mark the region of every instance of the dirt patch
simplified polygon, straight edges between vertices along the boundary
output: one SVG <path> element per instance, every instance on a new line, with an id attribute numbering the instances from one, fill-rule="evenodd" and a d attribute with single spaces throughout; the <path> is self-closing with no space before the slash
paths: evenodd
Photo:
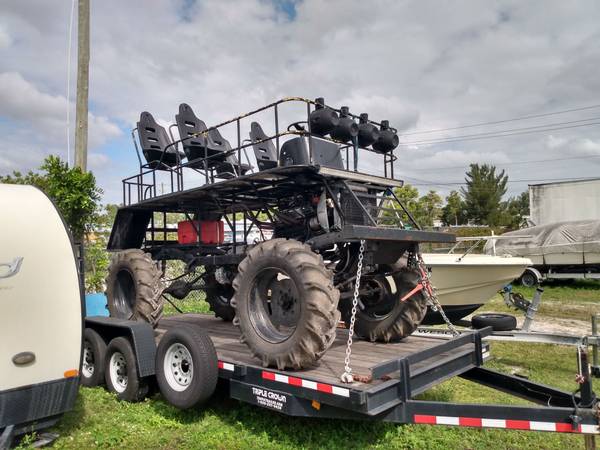
<path id="1" fill-rule="evenodd" d="M 534 319 L 530 329 L 532 331 L 563 334 L 567 334 L 579 336 L 589 334 L 591 334 L 591 321 L 587 321 L 575 319 L 566 319 L 543 316 L 539 316 Z M 518 327 L 521 327 L 524 321 L 524 317 L 517 317 Z"/>
<path id="2" fill-rule="evenodd" d="M 530 331 L 561 334 L 566 334 L 580 336 L 591 334 L 591 320 L 584 320 L 565 318 L 559 318 L 547 316 L 544 316 L 537 314 L 530 328 Z M 517 319 L 517 327 L 521 328 L 525 319 L 523 313 L 516 313 L 515 315 Z M 465 318 L 470 320 L 471 316 Z M 487 313 L 491 311 L 486 311 Z M 473 313 L 477 314 L 478 312 Z"/>

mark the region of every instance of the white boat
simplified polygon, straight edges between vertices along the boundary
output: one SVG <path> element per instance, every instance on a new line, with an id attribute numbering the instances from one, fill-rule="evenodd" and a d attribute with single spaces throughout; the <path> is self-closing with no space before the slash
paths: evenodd
<path id="1" fill-rule="evenodd" d="M 515 279 L 519 278 L 525 269 L 533 263 L 527 258 L 504 256 L 495 256 L 479 254 L 449 254 L 424 253 L 423 258 L 426 265 L 431 270 L 431 281 L 436 288 L 439 300 L 446 313 L 451 320 L 461 319 L 477 309 L 487 302 L 503 287 Z M 436 323 L 442 323 L 439 314 L 429 312 L 423 323 L 429 324 Z"/>

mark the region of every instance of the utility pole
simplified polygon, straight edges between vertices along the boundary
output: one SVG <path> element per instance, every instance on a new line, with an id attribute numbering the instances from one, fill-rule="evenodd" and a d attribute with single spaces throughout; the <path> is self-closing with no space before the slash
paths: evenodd
<path id="1" fill-rule="evenodd" d="M 85 172 L 87 168 L 88 117 L 89 74 L 90 44 L 90 5 L 89 0 L 78 0 L 78 59 L 77 82 L 76 115 L 75 144 L 75 166 L 79 167 Z"/>

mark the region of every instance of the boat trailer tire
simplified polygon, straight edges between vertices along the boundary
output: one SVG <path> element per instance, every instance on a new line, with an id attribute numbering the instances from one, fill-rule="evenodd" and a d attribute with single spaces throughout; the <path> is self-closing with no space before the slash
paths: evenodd
<path id="1" fill-rule="evenodd" d="M 107 286 L 106 292 L 108 308 L 111 317 L 135 320 L 143 320 L 155 326 L 162 316 L 164 302 L 162 297 L 163 287 L 161 279 L 161 273 L 155 261 L 146 253 L 139 249 L 129 249 L 115 254 L 111 262 L 106 282 Z"/>
<path id="2" fill-rule="evenodd" d="M 314 364 L 333 343 L 340 314 L 338 310 L 339 292 L 333 285 L 333 274 L 325 267 L 322 257 L 313 252 L 310 247 L 298 241 L 277 238 L 253 246 L 239 266 L 238 273 L 233 282 L 235 293 L 231 303 L 236 310 L 234 324 L 240 326 L 241 340 L 247 344 L 255 357 L 262 361 L 263 366 L 275 366 L 281 370 L 288 368 L 300 369 Z"/>
<path id="3" fill-rule="evenodd" d="M 491 326 L 494 331 L 513 331 L 517 326 L 517 322 L 516 317 L 508 314 L 494 313 L 482 313 L 472 317 L 471 323 L 473 328 L 480 329 Z"/>
<path id="4" fill-rule="evenodd" d="M 235 310 L 230 303 L 234 293 L 234 290 L 231 284 L 222 284 L 217 281 L 214 268 L 206 268 L 205 283 L 205 295 L 206 293 L 205 301 L 209 304 L 210 310 L 214 312 L 215 316 L 229 322 L 233 320 L 235 316 Z"/>
<path id="5" fill-rule="evenodd" d="M 88 387 L 93 387 L 104 384 L 104 377 L 105 361 L 107 346 L 101 336 L 94 330 L 90 328 L 85 328 L 83 335 L 83 352 L 81 374 L 81 385 Z"/>
<path id="6" fill-rule="evenodd" d="M 534 287 L 539 285 L 541 281 L 541 274 L 537 270 L 533 270 L 529 268 L 521 275 L 520 280 L 521 284 L 526 287 Z"/>
<path id="7" fill-rule="evenodd" d="M 361 290 L 373 290 L 375 294 L 361 295 L 356 314 L 355 333 L 367 340 L 387 342 L 399 340 L 413 333 L 425 317 L 427 310 L 427 299 L 422 291 L 417 292 L 403 302 L 398 301 L 419 284 L 419 277 L 416 271 L 395 265 L 380 265 L 379 272 L 371 276 L 363 276 L 361 283 Z M 351 299 L 346 299 L 340 306 L 344 322 L 348 327 L 350 323 L 352 304 Z"/>
<path id="8" fill-rule="evenodd" d="M 161 393 L 167 402 L 180 409 L 188 409 L 206 401 L 211 397 L 216 388 L 218 377 L 218 361 L 216 351 L 210 337 L 203 331 L 191 325 L 171 329 L 165 333 L 158 346 L 156 357 L 156 378 Z"/>
<path id="9" fill-rule="evenodd" d="M 149 392 L 149 386 L 146 380 L 139 377 L 135 355 L 134 351 L 131 344 L 127 338 L 123 337 L 117 337 L 110 342 L 107 348 L 105 360 L 105 377 L 106 385 L 109 391 L 115 393 L 120 400 L 124 400 L 130 402 L 138 402 L 143 400 Z"/>

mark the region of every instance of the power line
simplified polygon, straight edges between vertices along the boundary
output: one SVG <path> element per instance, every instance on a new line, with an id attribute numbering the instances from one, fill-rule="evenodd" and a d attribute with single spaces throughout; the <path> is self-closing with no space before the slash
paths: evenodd
<path id="1" fill-rule="evenodd" d="M 493 165 L 502 167 L 518 165 L 524 164 L 537 163 L 550 162 L 572 160 L 580 160 L 594 158 L 600 158 L 600 155 L 588 155 L 590 156 L 570 157 L 549 159 L 527 160 L 510 162 L 508 163 L 494 163 Z M 426 172 L 436 170 L 464 169 L 469 168 L 470 163 L 469 165 L 457 166 L 436 167 L 432 168 L 424 169 L 411 169 L 411 171 Z"/>
<path id="2" fill-rule="evenodd" d="M 493 135 L 517 131 L 521 131 L 537 129 L 542 129 L 542 128 L 559 126 L 568 125 L 576 123 L 587 122 L 600 119 L 600 117 L 590 117 L 592 118 L 580 119 L 571 121 L 550 123 L 546 124 L 517 128 L 513 128 L 502 130 L 498 130 L 486 132 L 463 135 L 453 136 L 448 136 L 439 138 L 435 138 L 421 141 L 416 141 L 404 143 L 403 144 L 417 143 L 422 142 L 432 142 L 453 139 L 465 138 L 481 136 Z"/>
<path id="3" fill-rule="evenodd" d="M 590 123 L 558 127 L 538 129 L 534 129 L 532 128 L 551 127 L 557 124 L 552 124 L 534 127 L 527 127 L 519 129 L 513 129 L 517 132 L 509 132 L 513 130 L 508 130 L 497 132 L 493 132 L 494 133 L 506 133 L 504 134 L 491 134 L 492 132 L 470 135 L 465 135 L 465 137 L 458 137 L 434 140 L 417 141 L 401 143 L 398 145 L 402 146 L 417 145 L 435 145 L 439 144 L 475 140 L 506 137 L 511 136 L 559 130 L 575 128 L 588 126 L 599 125 L 600 122 L 592 122 Z M 588 120 L 595 120 L 599 118 L 594 118 L 592 119 L 585 119 Z M 528 130 L 526 131 L 516 131 L 518 130 Z"/>
<path id="4" fill-rule="evenodd" d="M 398 136 L 406 136 L 418 134 L 425 134 L 462 129 L 481 126 L 512 122 L 536 118 L 545 117 L 579 111 L 594 109 L 600 107 L 600 104 L 553 112 L 547 113 L 523 116 L 515 118 L 479 123 L 447 128 L 426 130 L 400 134 Z"/>
<path id="5" fill-rule="evenodd" d="M 558 178 L 550 179 L 552 178 L 532 179 L 508 180 L 507 179 L 507 183 L 534 182 L 538 182 L 545 181 L 549 182 L 564 181 L 579 181 L 594 180 L 599 178 L 597 177 L 569 177 L 567 178 Z M 430 182 L 426 180 L 419 180 L 424 182 L 426 181 L 428 183 L 424 184 L 411 183 L 412 186 L 442 186 L 467 185 L 467 182 Z"/>

